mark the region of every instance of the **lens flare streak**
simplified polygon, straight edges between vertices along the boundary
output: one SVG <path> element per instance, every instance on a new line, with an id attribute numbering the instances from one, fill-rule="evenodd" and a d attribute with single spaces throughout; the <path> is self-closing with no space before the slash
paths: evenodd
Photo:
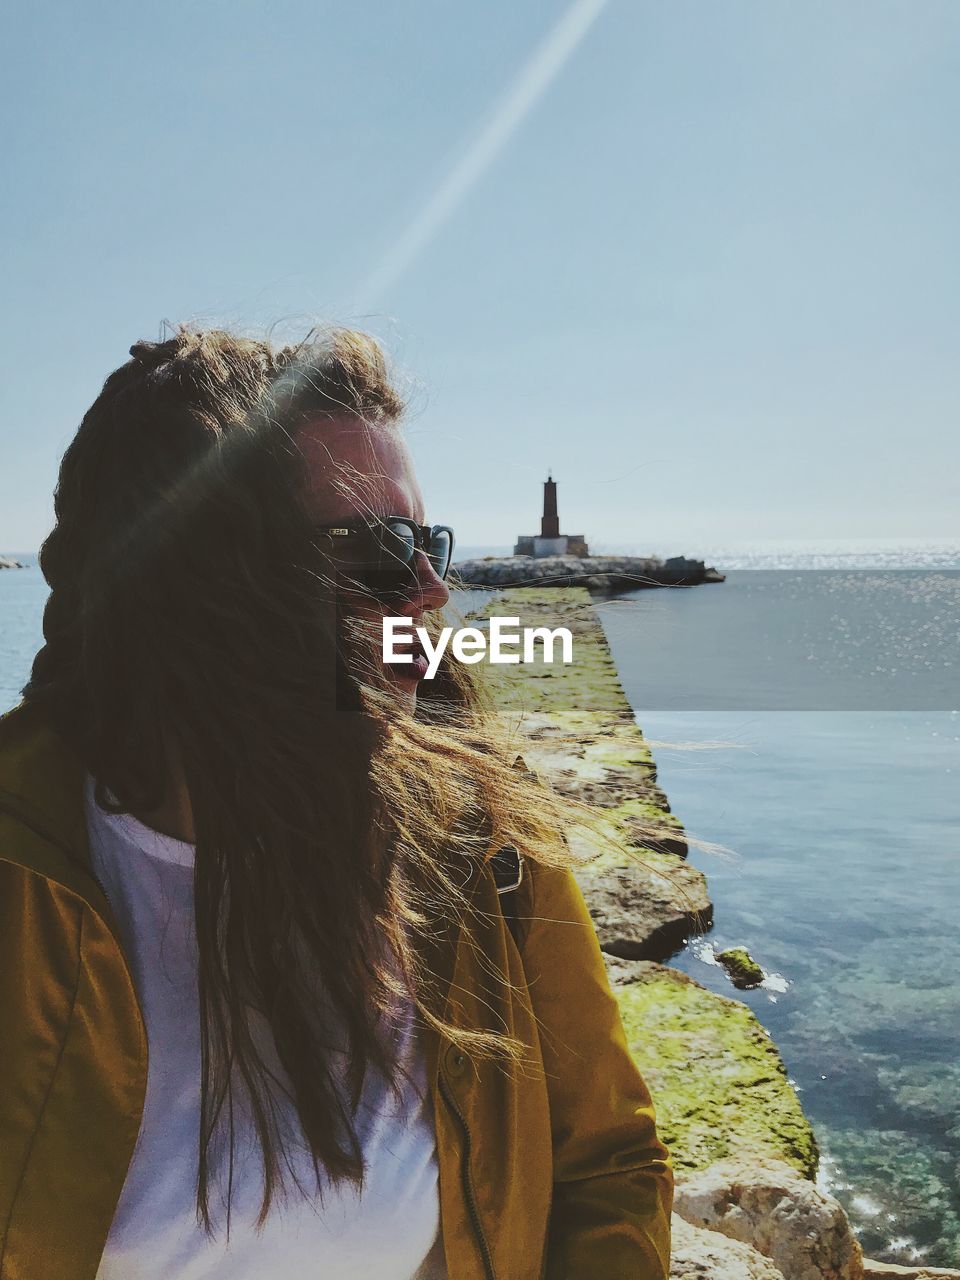
<path id="1" fill-rule="evenodd" d="M 563 69 L 610 0 L 574 0 L 533 53 L 495 108 L 489 121 L 395 242 L 358 291 L 362 309 L 375 305 L 400 279 L 423 252 L 495 161 L 517 130 Z"/>

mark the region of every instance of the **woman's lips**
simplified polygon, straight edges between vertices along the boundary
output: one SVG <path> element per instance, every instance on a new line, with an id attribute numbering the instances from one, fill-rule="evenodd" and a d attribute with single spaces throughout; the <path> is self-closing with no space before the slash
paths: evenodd
<path id="1" fill-rule="evenodd" d="M 398 661 L 392 661 L 385 664 L 394 677 L 402 680 L 419 682 L 425 677 L 429 666 L 428 658 L 419 645 L 415 644 L 406 651 L 412 658 L 412 662 Z"/>

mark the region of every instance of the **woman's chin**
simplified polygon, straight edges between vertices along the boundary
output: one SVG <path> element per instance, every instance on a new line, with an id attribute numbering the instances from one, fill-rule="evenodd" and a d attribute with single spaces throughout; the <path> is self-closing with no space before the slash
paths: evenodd
<path id="1" fill-rule="evenodd" d="M 385 667 L 394 685 L 404 700 L 408 702 L 411 710 L 416 707 L 418 687 L 425 673 L 425 662 L 421 671 L 421 664 L 416 661 L 412 664 L 404 664 L 386 663 Z"/>

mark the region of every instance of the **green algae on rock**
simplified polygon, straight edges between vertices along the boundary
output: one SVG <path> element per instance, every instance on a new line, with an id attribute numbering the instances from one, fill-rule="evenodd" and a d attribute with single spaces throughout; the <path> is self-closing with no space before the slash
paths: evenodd
<path id="1" fill-rule="evenodd" d="M 732 999 L 714 994 L 683 973 L 658 964 L 637 961 L 625 982 L 615 987 L 630 1050 L 650 1088 L 657 1108 L 658 1130 L 670 1149 L 677 1172 L 702 1169 L 724 1159 L 776 1158 L 784 1161 L 812 1179 L 819 1161 L 817 1143 L 774 1043 L 748 1007 Z"/>
<path id="2" fill-rule="evenodd" d="M 567 627 L 573 636 L 574 659 L 571 664 L 544 662 L 542 651 L 533 663 L 492 667 L 488 671 L 495 682 L 498 704 L 506 711 L 545 711 L 550 715 L 567 712 L 585 714 L 603 724 L 609 719 L 632 720 L 633 716 L 598 618 L 588 592 L 582 588 L 527 588 L 501 591 L 475 622 L 480 626 L 493 612 L 502 617 L 519 617 L 521 626 Z"/>
<path id="3" fill-rule="evenodd" d="M 723 965 L 736 988 L 747 989 L 758 986 L 763 981 L 764 975 L 761 966 L 754 961 L 747 950 L 742 947 L 735 947 L 716 953 L 716 959 Z"/>
<path id="4" fill-rule="evenodd" d="M 587 591 L 575 588 L 529 588 L 500 593 L 487 609 L 505 617 L 518 616 L 524 626 L 568 627 L 574 638 L 573 664 L 547 664 L 540 656 L 535 663 L 492 668 L 491 677 L 497 703 L 509 718 L 517 717 L 518 746 L 528 766 L 543 776 L 558 793 L 593 806 L 602 816 L 601 822 L 568 833 L 570 846 L 585 862 L 576 873 L 593 916 L 603 951 L 621 957 L 664 959 L 678 950 L 690 936 L 710 928 L 712 910 L 703 873 L 684 861 L 688 850 L 683 828 L 656 780 L 656 764 L 625 696 L 603 631 Z"/>

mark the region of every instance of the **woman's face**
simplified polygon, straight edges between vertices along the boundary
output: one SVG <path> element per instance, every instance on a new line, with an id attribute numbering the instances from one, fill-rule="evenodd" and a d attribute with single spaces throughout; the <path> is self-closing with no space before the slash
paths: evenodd
<path id="1" fill-rule="evenodd" d="M 422 525 L 427 523 L 422 494 L 413 469 L 412 459 L 398 430 L 390 426 L 370 426 L 351 417 L 332 421 L 328 418 L 300 427 L 297 437 L 307 472 L 307 498 L 311 519 L 318 525 L 332 525 L 362 518 L 389 516 L 407 516 Z M 367 598 L 357 603 L 356 612 L 378 623 L 386 615 L 411 617 L 414 627 L 421 624 L 424 613 L 443 607 L 450 594 L 422 551 L 416 552 L 415 575 L 409 598 L 387 607 Z M 388 671 L 413 708 L 425 664 L 421 663 L 388 665 Z M 413 639 L 412 651 L 419 654 L 419 642 Z"/>

